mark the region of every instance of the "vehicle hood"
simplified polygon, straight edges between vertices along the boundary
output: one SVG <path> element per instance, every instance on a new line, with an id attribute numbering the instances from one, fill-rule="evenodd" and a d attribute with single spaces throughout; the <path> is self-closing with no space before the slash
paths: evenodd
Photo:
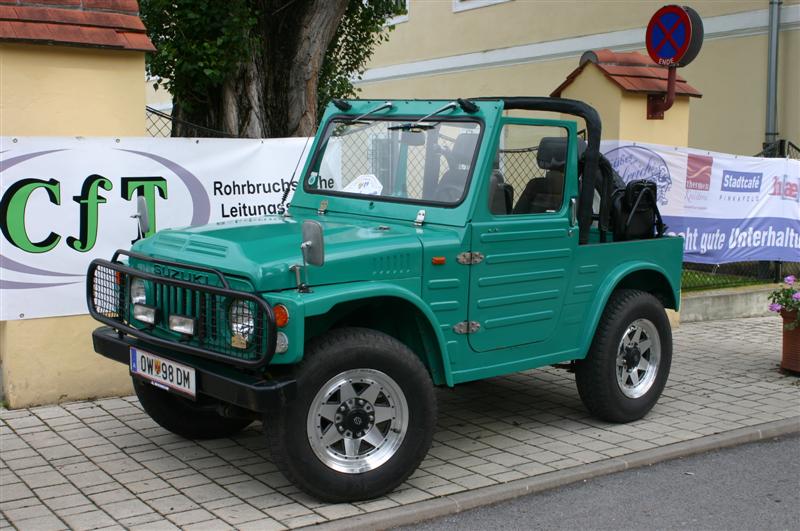
<path id="1" fill-rule="evenodd" d="M 303 263 L 300 247 L 302 222 L 306 219 L 318 220 L 324 228 L 325 262 L 323 266 L 308 266 L 308 278 L 310 286 L 348 282 L 416 277 L 420 276 L 422 250 L 417 228 L 410 224 L 360 219 L 344 216 L 315 214 L 308 217 L 272 217 L 216 223 L 203 226 L 159 231 L 155 236 L 137 242 L 133 251 L 156 258 L 217 269 L 227 276 L 239 277 L 248 281 L 257 292 L 296 288 L 295 272 L 289 270 L 292 265 Z"/>

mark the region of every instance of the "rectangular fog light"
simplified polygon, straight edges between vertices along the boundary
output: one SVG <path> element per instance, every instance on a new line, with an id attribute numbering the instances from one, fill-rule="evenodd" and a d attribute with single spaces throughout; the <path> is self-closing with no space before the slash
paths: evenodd
<path id="1" fill-rule="evenodd" d="M 176 315 L 169 315 L 169 329 L 175 332 L 188 335 L 194 335 L 195 321 L 193 318 Z"/>
<path id="2" fill-rule="evenodd" d="M 141 322 L 153 325 L 156 321 L 156 308 L 148 306 L 141 304 L 133 304 L 133 315 L 135 319 Z"/>

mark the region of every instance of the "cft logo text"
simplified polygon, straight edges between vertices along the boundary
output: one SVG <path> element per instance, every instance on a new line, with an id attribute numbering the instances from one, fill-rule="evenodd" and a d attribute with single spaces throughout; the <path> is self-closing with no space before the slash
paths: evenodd
<path id="1" fill-rule="evenodd" d="M 0 227 L 5 238 L 12 245 L 28 253 L 45 253 L 56 247 L 62 241 L 62 234 L 52 231 L 45 237 L 37 241 L 33 241 L 26 226 L 26 210 L 33 194 L 44 194 L 50 203 L 65 208 L 66 204 L 62 205 L 62 191 L 61 182 L 55 179 L 48 180 L 27 178 L 17 181 L 8 187 L 0 200 Z M 75 251 L 83 253 L 90 251 L 95 245 L 97 241 L 100 207 L 108 201 L 101 191 L 110 192 L 114 191 L 114 184 L 107 178 L 95 173 L 85 178 L 82 184 L 80 194 L 71 198 L 79 210 L 79 223 L 77 234 L 67 236 L 65 241 L 67 246 Z M 150 229 L 145 236 L 149 236 L 156 232 L 156 198 L 168 199 L 167 180 L 160 177 L 124 177 L 120 178 L 119 193 L 123 200 L 132 201 L 135 196 L 143 196 L 148 208 Z M 58 216 L 53 216 L 49 225 L 54 228 L 58 225 Z"/>

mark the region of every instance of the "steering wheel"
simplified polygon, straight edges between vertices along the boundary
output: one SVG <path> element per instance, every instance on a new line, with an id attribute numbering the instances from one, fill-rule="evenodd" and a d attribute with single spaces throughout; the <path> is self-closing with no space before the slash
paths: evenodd
<path id="1" fill-rule="evenodd" d="M 463 192 L 463 187 L 455 184 L 442 184 L 440 183 L 434 195 L 434 200 L 442 202 L 446 202 L 450 203 L 458 201 L 461 197 Z"/>

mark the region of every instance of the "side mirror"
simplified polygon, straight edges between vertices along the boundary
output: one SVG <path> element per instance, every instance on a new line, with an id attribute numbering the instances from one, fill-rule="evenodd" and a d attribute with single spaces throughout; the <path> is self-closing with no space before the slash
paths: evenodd
<path id="1" fill-rule="evenodd" d="M 311 220 L 305 220 L 302 226 L 302 242 L 301 247 L 304 259 L 309 265 L 322 266 L 324 263 L 324 248 L 323 227 L 319 222 Z"/>
<path id="2" fill-rule="evenodd" d="M 149 219 L 149 215 L 146 201 L 143 196 L 137 196 L 137 213 L 133 217 L 137 218 L 140 233 L 143 238 L 150 230 Z"/>

